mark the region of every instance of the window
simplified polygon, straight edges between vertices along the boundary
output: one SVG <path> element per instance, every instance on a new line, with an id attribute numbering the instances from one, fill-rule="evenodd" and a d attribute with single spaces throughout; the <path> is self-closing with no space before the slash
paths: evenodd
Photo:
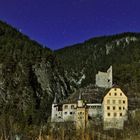
<path id="1" fill-rule="evenodd" d="M 115 88 L 114 90 L 116 91 L 118 89 Z"/>
<path id="2" fill-rule="evenodd" d="M 119 104 L 121 104 L 121 100 L 119 100 Z"/>
<path id="3" fill-rule="evenodd" d="M 122 116 L 122 113 L 120 113 L 120 116 Z"/>
<path id="4" fill-rule="evenodd" d="M 83 114 L 83 112 L 78 112 L 79 115 Z"/>
<path id="5" fill-rule="evenodd" d="M 107 100 L 107 104 L 110 104 L 110 100 Z"/>
<path id="6" fill-rule="evenodd" d="M 111 96 L 111 93 L 108 94 Z"/>
<path id="7" fill-rule="evenodd" d="M 117 113 L 114 113 L 114 117 L 118 116 L 117 115 Z"/>
<path id="8" fill-rule="evenodd" d="M 125 107 L 123 107 L 123 110 L 125 110 Z"/>
<path id="9" fill-rule="evenodd" d="M 115 104 L 115 102 L 117 101 L 113 100 L 113 104 Z"/>
<path id="10" fill-rule="evenodd" d="M 110 116 L 110 113 L 106 114 L 109 116 Z"/>
<path id="11" fill-rule="evenodd" d="M 107 106 L 107 110 L 110 110 L 110 106 Z"/>
<path id="12" fill-rule="evenodd" d="M 125 100 L 123 100 L 124 105 L 125 104 Z"/>
<path id="13" fill-rule="evenodd" d="M 74 109 L 74 105 L 71 105 L 71 109 Z"/>
<path id="14" fill-rule="evenodd" d="M 119 107 L 119 110 L 121 110 L 121 107 Z"/>
<path id="15" fill-rule="evenodd" d="M 68 105 L 66 105 L 65 104 L 64 109 L 68 109 Z"/>
<path id="16" fill-rule="evenodd" d="M 113 106 L 113 110 L 115 110 L 115 106 Z"/>
<path id="17" fill-rule="evenodd" d="M 64 112 L 65 116 L 67 113 L 68 112 Z"/>
<path id="18" fill-rule="evenodd" d="M 72 113 L 74 112 L 70 112 L 70 115 L 74 114 Z"/>
<path id="19" fill-rule="evenodd" d="M 122 96 L 122 93 L 120 93 L 120 96 Z"/>
<path id="20" fill-rule="evenodd" d="M 115 96 L 117 96 L 117 93 L 114 93 Z"/>

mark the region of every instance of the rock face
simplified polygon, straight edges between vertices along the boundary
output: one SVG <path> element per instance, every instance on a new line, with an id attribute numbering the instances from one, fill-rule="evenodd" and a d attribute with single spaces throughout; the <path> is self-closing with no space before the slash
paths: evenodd
<path id="1" fill-rule="evenodd" d="M 46 121 L 50 113 L 51 105 L 56 95 L 60 101 L 66 98 L 73 91 L 64 73 L 64 71 L 59 62 L 51 50 L 47 48 L 44 48 L 36 42 L 31 40 L 26 36 L 23 35 L 15 29 L 4 23 L 0 21 L 0 114 L 4 115 L 8 114 L 8 116 L 13 116 L 15 121 L 23 121 L 29 123 L 38 123 L 41 121 Z"/>

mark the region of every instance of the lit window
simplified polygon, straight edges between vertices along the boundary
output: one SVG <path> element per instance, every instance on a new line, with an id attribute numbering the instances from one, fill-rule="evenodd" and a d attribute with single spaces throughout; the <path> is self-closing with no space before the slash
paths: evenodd
<path id="1" fill-rule="evenodd" d="M 113 106 L 113 110 L 115 110 L 115 106 Z"/>
<path id="2" fill-rule="evenodd" d="M 110 106 L 107 106 L 107 110 L 110 110 Z"/>

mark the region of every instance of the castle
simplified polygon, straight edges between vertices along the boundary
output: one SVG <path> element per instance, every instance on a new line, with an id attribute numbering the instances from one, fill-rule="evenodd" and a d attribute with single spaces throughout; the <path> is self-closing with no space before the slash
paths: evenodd
<path id="1" fill-rule="evenodd" d="M 52 111 L 51 118 L 51 122 L 73 122 L 75 125 L 77 129 L 85 129 L 87 126 L 89 117 L 90 118 L 94 118 L 101 117 L 103 122 L 104 130 L 110 129 L 113 128 L 119 129 L 123 129 L 124 121 L 128 120 L 127 119 L 128 101 L 127 97 L 121 89 L 117 86 L 112 86 L 112 68 L 111 66 L 108 70 L 107 74 L 106 79 L 110 78 L 111 81 L 103 80 L 104 81 L 100 82 L 102 80 L 97 81 L 96 86 L 107 88 L 108 87 L 109 89 L 107 93 L 106 91 L 103 95 L 102 93 L 102 102 L 100 103 L 85 103 L 82 97 L 82 95 L 80 92 L 77 102 L 73 102 L 57 103 L 56 98 L 55 99 L 52 105 Z M 98 73 L 99 74 L 96 78 L 98 77 L 98 79 L 101 75 Z"/>
<path id="2" fill-rule="evenodd" d="M 85 103 L 82 98 L 82 95 L 80 94 L 78 99 L 77 102 L 78 103 L 71 103 L 57 104 L 56 102 L 56 98 L 53 104 L 52 105 L 52 109 L 51 122 L 74 122 L 76 126 L 77 129 L 82 129 L 86 127 L 88 122 L 88 118 L 89 116 L 92 117 L 101 116 L 102 112 L 102 105 L 100 104 Z"/>

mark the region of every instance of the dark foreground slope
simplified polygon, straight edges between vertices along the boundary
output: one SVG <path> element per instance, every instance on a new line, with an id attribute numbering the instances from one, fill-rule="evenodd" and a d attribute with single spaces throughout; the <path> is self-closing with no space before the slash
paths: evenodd
<path id="1" fill-rule="evenodd" d="M 122 33 L 124 34 L 119 34 L 117 35 L 100 37 L 91 39 L 84 42 L 83 43 L 63 48 L 64 49 L 56 50 L 55 52 L 57 56 L 61 61 L 63 66 L 67 72 L 67 74 L 69 77 L 71 83 L 77 87 L 84 87 L 90 84 L 94 84 L 95 82 L 95 75 L 99 70 L 102 71 L 106 71 L 109 67 L 111 64 L 113 67 L 113 79 L 114 83 L 119 85 L 128 92 L 128 93 L 131 97 L 135 97 L 139 96 L 140 98 L 140 34 L 138 33 Z"/>
<path id="2" fill-rule="evenodd" d="M 60 100 L 66 98 L 71 91 L 68 81 L 64 74 L 63 70 L 60 65 L 56 58 L 53 54 L 51 50 L 47 48 L 44 48 L 36 42 L 31 40 L 26 36 L 25 36 L 15 29 L 4 23 L 0 21 L 0 118 L 5 118 L 6 115 L 13 122 L 17 122 L 25 124 L 36 124 L 42 121 L 47 121 L 47 119 L 50 114 L 51 104 L 54 99 L 55 93 Z"/>

